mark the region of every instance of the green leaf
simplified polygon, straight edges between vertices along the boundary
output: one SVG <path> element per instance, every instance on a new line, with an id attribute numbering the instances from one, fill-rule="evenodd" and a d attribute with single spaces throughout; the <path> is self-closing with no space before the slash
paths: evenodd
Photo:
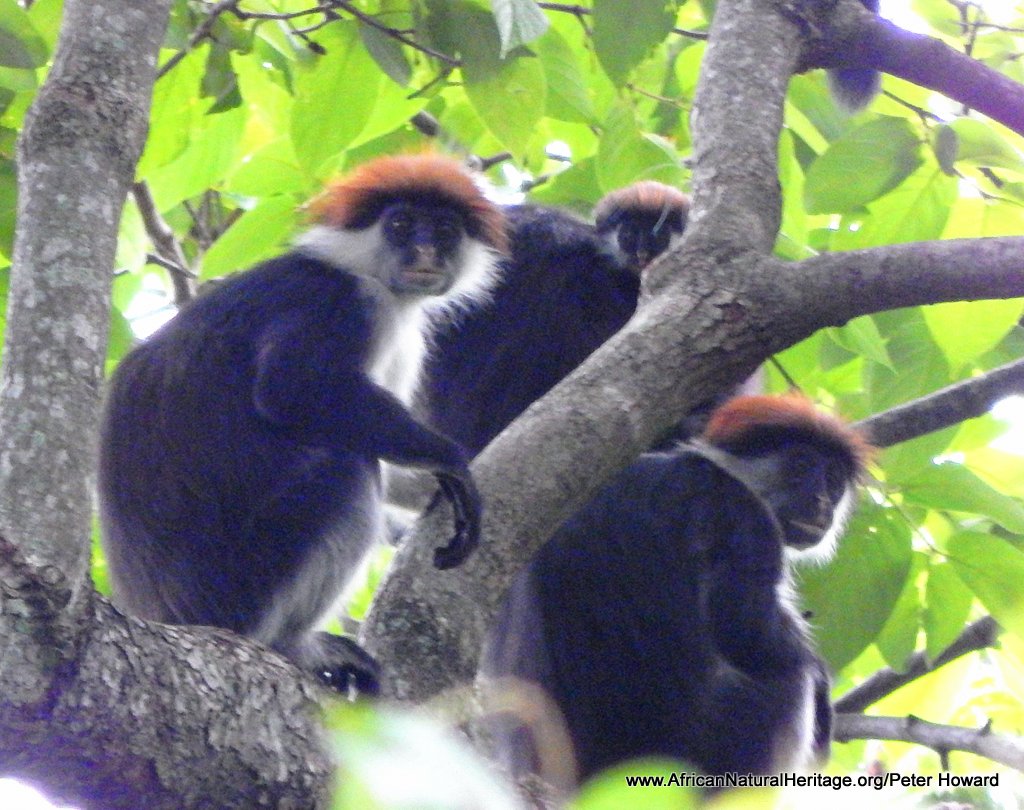
<path id="1" fill-rule="evenodd" d="M 143 153 L 136 170 L 138 178 L 146 178 L 156 169 L 169 163 L 181 155 L 197 132 L 193 132 L 193 127 L 198 131 L 211 122 L 203 116 L 199 99 L 201 81 L 204 75 L 208 45 L 203 45 L 190 53 L 155 84 L 151 108 L 149 133 Z"/>
<path id="2" fill-rule="evenodd" d="M 675 0 L 595 0 L 593 11 L 594 32 L 593 41 L 598 58 L 606 74 L 617 84 L 623 84 L 631 71 L 652 52 L 655 47 L 664 41 L 674 26 L 678 4 Z"/>
<path id="3" fill-rule="evenodd" d="M 281 244 L 294 230 L 297 219 L 296 202 L 290 195 L 265 199 L 234 223 L 211 247 L 204 257 L 200 278 L 204 280 L 221 276 L 234 271 L 246 268 L 278 250 Z"/>
<path id="4" fill-rule="evenodd" d="M 360 35 L 367 51 L 384 73 L 400 86 L 407 86 L 412 76 L 412 69 L 405 55 L 402 45 L 391 36 L 384 32 L 369 25 L 363 25 L 360 29 Z"/>
<path id="5" fill-rule="evenodd" d="M 503 59 L 512 51 L 541 37 L 549 28 L 548 19 L 533 0 L 493 0 L 492 6 L 500 37 L 501 47 L 500 55 Z"/>
<path id="6" fill-rule="evenodd" d="M 1016 325 L 1024 314 L 1024 299 L 1010 299 L 979 302 L 952 302 L 923 308 L 924 318 L 936 343 L 945 355 L 954 371 L 976 361 L 981 355 L 997 346 Z"/>
<path id="7" fill-rule="evenodd" d="M 865 387 L 871 397 L 871 412 L 880 412 L 940 388 L 953 380 L 945 357 L 938 349 L 919 309 L 905 309 L 870 316 L 886 346 L 888 362 L 881 364 L 868 361 L 865 367 Z"/>
<path id="8" fill-rule="evenodd" d="M 191 141 L 181 155 L 172 162 L 152 172 L 145 178 L 149 183 L 160 211 L 166 211 L 181 201 L 197 195 L 211 188 L 218 186 L 233 165 L 239 150 L 239 142 L 246 122 L 247 110 L 244 105 L 225 112 L 205 117 L 193 132 Z"/>
<path id="9" fill-rule="evenodd" d="M 466 93 L 475 110 L 493 135 L 514 155 L 520 156 L 524 153 L 538 123 L 543 115 L 547 91 L 543 66 L 535 55 L 521 49 L 505 60 L 499 57 L 499 35 L 492 16 L 467 8 L 460 16 L 460 25 L 464 26 L 464 39 L 460 42 L 463 61 L 462 71 L 466 82 Z"/>
<path id="10" fill-rule="evenodd" d="M 29 16 L 15 0 L 0 0 L 0 66 L 15 68 L 36 68 L 45 65 L 50 54 L 45 42 L 33 25 Z"/>
<path id="11" fill-rule="evenodd" d="M 994 129 L 990 123 L 972 118 L 960 118 L 939 131 L 948 130 L 954 134 L 957 147 L 955 160 L 975 166 L 1004 168 L 1019 172 L 1024 172 L 1024 156 Z"/>
<path id="12" fill-rule="evenodd" d="M 380 74 L 376 64 L 361 42 L 358 23 L 337 21 L 318 32 L 315 41 L 326 51 L 312 65 L 298 71 L 295 81 L 295 97 L 290 131 L 295 153 L 309 173 L 317 177 L 332 173 L 343 151 L 362 131 L 376 105 Z"/>
<path id="13" fill-rule="evenodd" d="M 230 192 L 253 197 L 267 197 L 290 192 L 306 192 L 308 183 L 299 166 L 298 160 L 294 153 L 290 139 L 282 138 L 267 144 L 246 158 L 226 182 L 225 189 Z"/>
<path id="14" fill-rule="evenodd" d="M 970 513 L 987 517 L 1015 534 L 1024 534 L 1024 508 L 1019 501 L 996 490 L 961 464 L 947 462 L 926 468 L 908 480 L 900 482 L 905 501 L 939 510 Z"/>
<path id="15" fill-rule="evenodd" d="M 950 538 L 948 545 L 950 561 L 958 575 L 991 613 L 1001 626 L 1024 640 L 1024 588 L 1020 587 L 1024 579 L 1024 553 L 1006 541 L 996 536 L 972 532 L 961 532 Z"/>
<path id="16" fill-rule="evenodd" d="M 916 132 L 906 119 L 891 117 L 879 117 L 835 141 L 808 169 L 805 190 L 805 204 L 809 213 L 824 213 L 852 211 L 894 189 L 921 164 L 920 143 Z"/>
<path id="17" fill-rule="evenodd" d="M 553 28 L 538 40 L 535 47 L 544 70 L 547 88 L 547 114 L 561 121 L 589 123 L 593 121 L 596 114 L 587 90 L 577 56 L 563 36 Z"/>
<path id="18" fill-rule="evenodd" d="M 0 256 L 11 257 L 16 223 L 17 195 L 17 178 L 14 163 L 0 158 Z M 0 265 L 4 264 L 0 260 Z"/>
<path id="19" fill-rule="evenodd" d="M 888 620 L 904 588 L 911 565 L 911 535 L 909 526 L 899 517 L 866 500 L 862 500 L 860 507 L 841 541 L 834 562 L 823 568 L 798 568 L 797 573 L 802 602 L 812 613 L 811 622 L 819 651 L 834 671 L 838 671 L 856 658 L 877 636 Z"/>
<path id="20" fill-rule="evenodd" d="M 214 42 L 209 52 L 205 71 L 201 84 L 201 92 L 203 97 L 213 98 L 214 102 L 207 111 L 211 114 L 221 112 L 241 105 L 242 99 L 239 89 L 238 78 L 232 67 L 230 50 L 226 47 Z"/>
<path id="21" fill-rule="evenodd" d="M 643 135 L 637 126 L 632 108 L 621 104 L 614 108 L 605 123 L 604 133 L 599 145 L 597 165 L 597 175 L 602 189 L 606 193 L 639 180 L 657 180 L 672 185 L 681 185 L 684 178 L 677 154 L 672 146 L 656 136 Z"/>
<path id="22" fill-rule="evenodd" d="M 925 597 L 925 607 L 923 615 L 923 625 L 926 635 L 926 651 L 929 659 L 933 660 L 947 648 L 962 632 L 968 620 L 973 600 L 973 594 L 957 575 L 955 566 L 947 562 L 937 562 L 929 566 Z"/>
<path id="23" fill-rule="evenodd" d="M 922 553 L 914 552 L 911 567 L 901 593 L 889 617 L 875 642 L 879 650 L 890 667 L 899 672 L 905 671 L 907 661 L 914 652 L 921 620 L 922 608 L 917 583 L 918 575 L 925 569 L 926 559 Z"/>
<path id="24" fill-rule="evenodd" d="M 886 339 L 881 335 L 875 322 L 870 316 L 863 316 L 852 320 L 842 327 L 830 330 L 830 334 L 837 343 L 855 353 L 860 354 L 885 367 L 895 371 L 893 363 L 888 352 Z"/>

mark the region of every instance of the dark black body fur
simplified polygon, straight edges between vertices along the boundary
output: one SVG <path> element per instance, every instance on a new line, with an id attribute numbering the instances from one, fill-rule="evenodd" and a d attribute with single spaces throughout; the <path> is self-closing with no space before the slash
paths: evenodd
<path id="1" fill-rule="evenodd" d="M 706 773 L 763 773 L 788 764 L 784 752 L 813 712 L 813 747 L 819 756 L 828 751 L 831 723 L 827 673 L 804 635 L 801 618 L 781 602 L 776 588 L 785 576 L 781 529 L 760 499 L 714 462 L 691 449 L 644 455 L 559 529 L 515 582 L 489 641 L 483 670 L 490 676 L 514 676 L 542 686 L 560 708 L 575 748 L 580 780 L 618 762 L 649 754 L 682 759 Z M 530 735 L 513 722 L 495 721 L 497 748 L 517 774 L 539 769 Z M 809 681 L 813 684 L 813 709 L 807 707 Z"/>
<path id="2" fill-rule="evenodd" d="M 310 632 L 335 603 L 347 579 L 379 534 L 379 458 L 438 471 L 466 470 L 463 455 L 455 444 L 415 421 L 402 403 L 367 377 L 366 366 L 380 339 L 378 303 L 361 278 L 294 252 L 236 276 L 194 302 L 123 360 L 112 380 L 102 433 L 99 489 L 105 549 L 117 602 L 141 617 L 164 622 L 213 625 L 254 636 L 314 671 L 327 670 L 343 640 Z M 356 670 L 373 664 L 352 644 Z"/>
<path id="3" fill-rule="evenodd" d="M 616 262 L 599 239 L 592 226 L 555 209 L 523 204 L 506 209 L 511 246 L 509 258 L 501 264 L 502 278 L 489 303 L 470 312 L 437 333 L 424 372 L 425 389 L 421 402 L 433 425 L 475 455 L 534 401 L 541 397 L 627 322 L 636 308 L 640 279 Z"/>

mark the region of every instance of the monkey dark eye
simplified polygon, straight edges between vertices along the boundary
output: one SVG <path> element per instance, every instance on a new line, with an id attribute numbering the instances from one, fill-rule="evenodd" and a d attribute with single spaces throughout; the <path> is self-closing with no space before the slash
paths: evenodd
<path id="1" fill-rule="evenodd" d="M 384 228 L 388 237 L 395 241 L 402 242 L 406 241 L 413 229 L 413 224 L 412 217 L 406 212 L 400 211 L 389 214 L 384 221 Z"/>
<path id="2" fill-rule="evenodd" d="M 435 238 L 438 243 L 444 245 L 453 245 L 458 242 L 461 236 L 462 230 L 458 224 L 451 222 L 444 221 L 437 224 L 435 231 Z"/>

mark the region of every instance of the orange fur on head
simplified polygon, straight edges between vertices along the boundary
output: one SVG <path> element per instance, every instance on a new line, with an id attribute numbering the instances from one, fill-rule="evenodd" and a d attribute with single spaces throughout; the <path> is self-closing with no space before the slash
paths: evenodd
<path id="1" fill-rule="evenodd" d="M 837 416 L 819 411 L 807 397 L 796 393 L 781 395 L 762 395 L 737 397 L 725 403 L 712 414 L 702 437 L 708 443 L 725 449 L 742 443 L 761 427 L 800 431 L 847 451 L 860 475 L 874 454 L 874 449 L 863 435 Z"/>
<path id="2" fill-rule="evenodd" d="M 368 208 L 377 204 L 383 199 L 405 195 L 425 195 L 443 199 L 462 209 L 469 217 L 471 234 L 498 251 L 507 252 L 507 240 L 504 217 L 500 209 L 487 199 L 458 161 L 438 154 L 405 154 L 378 158 L 360 166 L 349 174 L 330 183 L 324 192 L 310 202 L 308 209 L 313 222 L 340 229 L 350 228 Z"/>
<path id="3" fill-rule="evenodd" d="M 690 198 L 678 189 L 656 181 L 641 181 L 611 192 L 601 199 L 594 210 L 595 219 L 599 223 L 620 209 L 643 210 L 659 212 L 669 209 L 682 209 L 685 213 L 689 210 Z"/>

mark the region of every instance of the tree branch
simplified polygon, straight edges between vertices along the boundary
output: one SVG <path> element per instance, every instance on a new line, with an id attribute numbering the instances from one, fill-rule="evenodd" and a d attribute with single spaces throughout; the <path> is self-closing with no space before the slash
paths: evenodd
<path id="1" fill-rule="evenodd" d="M 440 506 L 420 521 L 398 553 L 364 627 L 365 640 L 385 664 L 391 694 L 419 702 L 473 678 L 482 639 L 512 579 L 556 526 L 575 511 L 605 480 L 634 459 L 694 407 L 747 378 L 764 359 L 826 326 L 838 325 L 859 314 L 923 303 L 1024 296 L 1024 239 L 1012 238 L 906 245 L 822 256 L 795 264 L 771 257 L 779 221 L 780 201 L 775 165 L 786 86 L 801 52 L 799 34 L 805 28 L 759 0 L 719 0 L 693 110 L 693 210 L 681 245 L 645 272 L 643 293 L 635 317 L 577 370 L 524 413 L 477 457 L 472 468 L 486 502 L 483 545 L 462 568 L 438 573 L 430 567 L 431 551 L 450 533 L 450 511 Z"/>
<path id="2" fill-rule="evenodd" d="M 818 67 L 868 68 L 878 70 L 941 93 L 991 118 L 1024 135 L 1024 87 L 1006 76 L 937 39 L 903 30 L 884 18 L 869 12 L 856 2 L 837 4 L 836 11 L 817 30 L 824 35 L 810 44 L 802 69 Z"/>
<path id="3" fill-rule="evenodd" d="M 861 421 L 856 425 L 871 437 L 872 443 L 879 447 L 889 447 L 985 414 L 1001 399 L 1013 394 L 1024 393 L 1024 359 L 993 369 L 979 376 L 950 385 L 931 394 L 896 407 Z"/>
<path id="4" fill-rule="evenodd" d="M 182 306 L 194 297 L 196 276 L 189 268 L 188 261 L 180 244 L 176 238 L 172 229 L 160 215 L 148 185 L 144 182 L 138 182 L 132 185 L 132 192 L 148 235 L 156 250 L 160 265 L 167 270 L 173 286 L 175 304 Z"/>
<path id="5" fill-rule="evenodd" d="M 979 729 L 972 729 L 931 723 L 912 716 L 906 718 L 869 716 L 856 714 L 840 714 L 835 717 L 834 739 L 840 743 L 858 739 L 903 741 L 926 746 L 943 755 L 953 751 L 961 751 L 975 754 L 1007 766 L 1024 771 L 1024 742 L 1020 738 L 994 734 L 988 724 Z"/>
<path id="6" fill-rule="evenodd" d="M 958 638 L 931 663 L 924 652 L 915 653 L 908 661 L 905 673 L 888 668 L 881 669 L 852 689 L 835 702 L 834 707 L 837 712 L 846 713 L 862 712 L 867 708 L 898 689 L 924 675 L 937 669 L 966 654 L 994 646 L 1000 630 L 993 617 L 985 617 L 968 626 Z"/>
<path id="7" fill-rule="evenodd" d="M 0 400 L 0 467 L 4 472 L 0 496 L 0 532 L 36 563 L 55 566 L 77 590 L 85 580 L 88 563 L 95 436 L 107 338 L 112 273 L 120 213 L 146 133 L 156 56 L 167 23 L 169 0 L 141 5 L 127 0 L 67 0 L 54 64 L 30 111 L 18 144 L 19 181 L 17 233 L 14 246 Z M 4 662 L 3 625 L 0 621 L 0 662 Z M 6 694 L 4 671 L 0 668 L 0 694 Z"/>

